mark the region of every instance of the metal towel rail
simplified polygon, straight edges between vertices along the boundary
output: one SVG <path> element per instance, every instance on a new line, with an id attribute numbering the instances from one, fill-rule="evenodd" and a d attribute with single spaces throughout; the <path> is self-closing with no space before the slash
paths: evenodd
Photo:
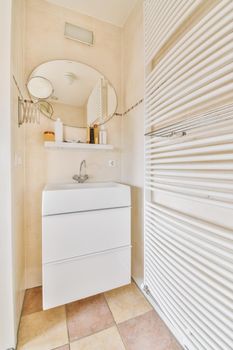
<path id="1" fill-rule="evenodd" d="M 217 125 L 218 123 L 222 123 L 228 121 L 233 120 L 233 104 L 229 104 L 209 111 L 200 115 L 183 120 L 166 126 L 159 129 L 146 132 L 144 136 L 170 137 L 175 136 L 183 136 L 187 135 L 188 131 L 213 125 Z"/>

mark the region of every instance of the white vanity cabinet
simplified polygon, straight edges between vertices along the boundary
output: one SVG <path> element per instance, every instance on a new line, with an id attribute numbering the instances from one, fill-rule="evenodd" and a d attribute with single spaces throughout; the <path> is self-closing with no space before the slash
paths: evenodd
<path id="1" fill-rule="evenodd" d="M 109 290 L 130 283 L 131 275 L 131 210 L 130 187 L 115 183 L 98 183 L 94 184 L 53 185 L 46 187 L 43 192 L 42 217 L 42 249 L 43 271 L 43 308 L 46 309 L 61 305 Z"/>

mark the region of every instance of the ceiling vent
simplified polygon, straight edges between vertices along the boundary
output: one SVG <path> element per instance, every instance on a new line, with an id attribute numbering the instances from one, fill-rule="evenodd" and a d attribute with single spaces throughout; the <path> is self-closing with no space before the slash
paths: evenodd
<path id="1" fill-rule="evenodd" d="M 87 45 L 91 46 L 93 45 L 94 37 L 93 32 L 75 25 L 69 23 L 65 23 L 65 30 L 64 34 L 66 38 L 80 42 Z"/>

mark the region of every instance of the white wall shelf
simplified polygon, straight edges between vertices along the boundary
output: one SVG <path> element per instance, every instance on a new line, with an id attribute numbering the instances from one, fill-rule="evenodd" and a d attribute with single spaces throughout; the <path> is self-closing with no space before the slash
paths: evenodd
<path id="1" fill-rule="evenodd" d="M 90 144 L 84 143 L 66 142 L 61 142 L 45 141 L 44 144 L 45 148 L 64 149 L 77 149 L 96 150 L 111 150 L 114 148 L 113 145 L 105 144 L 107 145 L 99 144 Z"/>

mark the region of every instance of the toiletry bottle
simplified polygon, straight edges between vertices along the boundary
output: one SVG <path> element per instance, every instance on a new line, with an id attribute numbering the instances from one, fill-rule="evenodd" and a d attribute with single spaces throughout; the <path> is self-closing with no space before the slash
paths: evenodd
<path id="1" fill-rule="evenodd" d="M 87 126 L 87 139 L 86 141 L 89 145 L 90 141 L 90 126 Z"/>
<path id="2" fill-rule="evenodd" d="M 57 120 L 55 122 L 55 141 L 58 142 L 63 142 L 63 124 L 61 120 L 59 119 L 61 118 L 57 118 Z"/>
<path id="3" fill-rule="evenodd" d="M 92 144 L 96 143 L 94 141 L 94 127 L 90 127 L 90 143 Z"/>
<path id="4" fill-rule="evenodd" d="M 99 144 L 99 128 L 97 124 L 95 124 L 94 127 L 94 142 L 95 144 Z"/>
<path id="5" fill-rule="evenodd" d="M 102 144 L 107 144 L 107 132 L 104 125 L 102 125 L 100 126 L 99 137 L 99 143 Z"/>

